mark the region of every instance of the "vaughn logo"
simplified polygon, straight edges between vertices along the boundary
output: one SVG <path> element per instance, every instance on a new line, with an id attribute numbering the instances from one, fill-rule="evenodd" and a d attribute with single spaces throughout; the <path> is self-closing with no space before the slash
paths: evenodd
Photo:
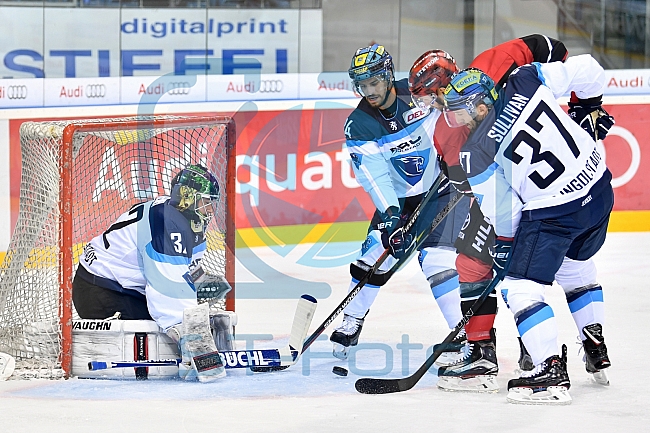
<path id="1" fill-rule="evenodd" d="M 106 331 L 111 331 L 112 321 L 73 321 L 72 330 L 87 330 Z"/>

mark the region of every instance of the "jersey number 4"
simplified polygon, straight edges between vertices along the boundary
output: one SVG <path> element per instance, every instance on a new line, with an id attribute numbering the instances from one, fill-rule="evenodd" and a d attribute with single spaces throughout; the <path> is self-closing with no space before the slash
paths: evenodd
<path id="1" fill-rule="evenodd" d="M 518 165 L 523 161 L 523 157 L 516 153 L 518 146 L 523 143 L 531 147 L 533 151 L 530 165 L 544 161 L 554 170 L 545 177 L 534 171 L 528 176 L 535 185 L 540 189 L 544 189 L 551 185 L 566 170 L 564 165 L 551 151 L 541 151 L 541 145 L 540 141 L 524 130 L 518 132 L 504 152 L 505 157 Z M 542 113 L 546 114 L 560 133 L 576 159 L 580 155 L 580 151 L 572 137 L 560 120 L 552 110 L 543 100 L 538 105 L 525 123 L 538 133 L 542 130 L 543 126 L 538 120 Z"/>

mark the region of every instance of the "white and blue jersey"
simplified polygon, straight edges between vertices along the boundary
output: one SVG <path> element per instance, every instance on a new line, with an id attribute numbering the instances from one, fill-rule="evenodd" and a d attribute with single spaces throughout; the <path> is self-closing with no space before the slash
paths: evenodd
<path id="1" fill-rule="evenodd" d="M 162 329 L 166 329 L 182 322 L 183 309 L 197 305 L 196 292 L 189 274 L 190 263 L 199 260 L 205 251 L 206 245 L 204 236 L 192 231 L 188 221 L 179 210 L 169 204 L 169 197 L 160 197 L 154 200 L 136 205 L 119 217 L 117 221 L 102 234 L 94 238 L 85 246 L 80 265 L 89 272 L 109 282 L 109 289 L 115 290 L 128 294 L 133 291 L 145 296 L 149 313 Z"/>
<path id="2" fill-rule="evenodd" d="M 485 215 L 489 218 L 499 236 L 513 237 L 521 219 L 530 221 L 546 219 L 569 214 L 578 210 L 609 187 L 611 177 L 593 139 L 560 108 L 555 99 L 573 90 L 579 98 L 584 99 L 602 95 L 605 84 L 605 76 L 602 68 L 589 54 L 568 58 L 566 62 L 536 63 L 518 68 L 511 74 L 494 107 L 471 135 L 461 151 L 460 159 L 469 181 Z"/>
<path id="3" fill-rule="evenodd" d="M 345 122 L 346 147 L 350 154 L 356 179 L 370 195 L 378 211 L 385 212 L 391 205 L 400 208 L 399 199 L 419 195 L 427 192 L 440 174 L 438 155 L 432 139 L 437 119 L 441 114 L 437 109 L 426 113 L 413 105 L 408 88 L 407 79 L 394 82 L 397 98 L 397 108 L 393 116 L 388 118 L 379 110 L 372 107 L 364 98 Z"/>

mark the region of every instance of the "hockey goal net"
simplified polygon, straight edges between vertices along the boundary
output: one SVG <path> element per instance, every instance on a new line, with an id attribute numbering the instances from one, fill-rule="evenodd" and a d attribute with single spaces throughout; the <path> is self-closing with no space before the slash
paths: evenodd
<path id="1" fill-rule="evenodd" d="M 193 117 L 154 116 L 114 119 L 98 119 L 75 121 L 25 122 L 20 127 L 22 170 L 18 219 L 0 273 L 0 350 L 15 357 L 18 377 L 67 377 L 71 370 L 72 348 L 72 320 L 77 317 L 72 304 L 72 281 L 84 244 L 110 227 L 119 216 L 133 205 L 169 193 L 171 178 L 187 164 L 204 164 L 217 178 L 221 191 L 217 212 L 207 228 L 207 250 L 201 264 L 207 272 L 225 276 L 234 288 L 234 211 L 235 127 L 232 119 L 225 117 Z M 234 289 L 228 294 L 223 307 L 234 311 Z"/>

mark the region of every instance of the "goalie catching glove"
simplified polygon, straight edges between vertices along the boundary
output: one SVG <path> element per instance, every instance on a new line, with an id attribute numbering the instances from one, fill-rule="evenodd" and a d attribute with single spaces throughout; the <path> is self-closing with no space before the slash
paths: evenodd
<path id="1" fill-rule="evenodd" d="M 410 248 L 413 242 L 413 234 L 404 232 L 404 226 L 408 220 L 408 215 L 401 215 L 398 207 L 390 206 L 381 216 L 383 222 L 378 226 L 381 233 L 382 246 L 390 250 L 390 254 L 398 260 L 406 254 Z"/>
<path id="2" fill-rule="evenodd" d="M 572 119 L 586 131 L 595 141 L 604 139 L 615 122 L 613 117 L 606 112 L 602 107 L 602 95 L 596 97 L 585 99 L 579 99 L 572 93 L 571 101 L 568 103 L 569 107 L 568 113 Z"/>
<path id="3" fill-rule="evenodd" d="M 220 275 L 208 274 L 200 264 L 189 272 L 197 293 L 197 299 L 207 299 L 220 300 L 225 298 L 226 294 L 232 290 L 232 288 L 226 279 Z"/>

